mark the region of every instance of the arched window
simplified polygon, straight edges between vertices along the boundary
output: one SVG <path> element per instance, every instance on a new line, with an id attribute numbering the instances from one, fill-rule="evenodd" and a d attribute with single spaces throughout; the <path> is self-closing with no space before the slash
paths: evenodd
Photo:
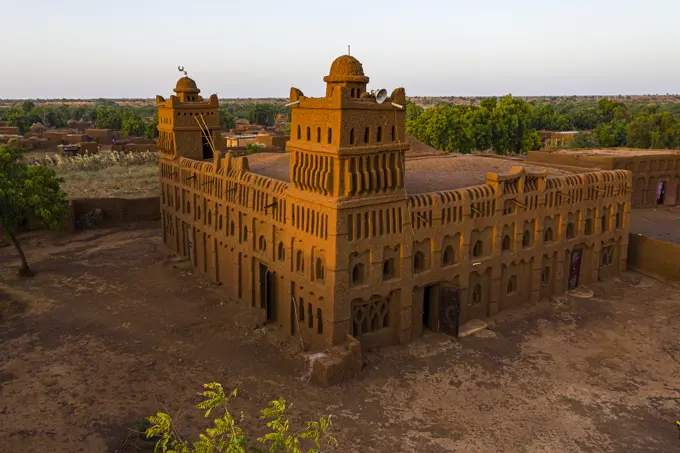
<path id="1" fill-rule="evenodd" d="M 201 217 L 201 210 L 200 206 L 197 206 L 197 217 L 200 221 Z"/>
<path id="2" fill-rule="evenodd" d="M 566 231 L 566 235 L 567 239 L 571 239 L 575 237 L 575 228 L 573 223 L 569 223 L 567 226 Z"/>
<path id="3" fill-rule="evenodd" d="M 378 126 L 377 131 L 377 141 L 378 143 L 382 143 L 383 139 L 383 135 L 382 126 Z"/>
<path id="4" fill-rule="evenodd" d="M 307 127 L 306 130 L 306 137 L 307 141 L 311 141 L 311 131 L 310 127 Z"/>
<path id="5" fill-rule="evenodd" d="M 190 213 L 191 211 L 191 205 L 190 201 L 187 201 L 186 208 L 186 213 Z"/>
<path id="6" fill-rule="evenodd" d="M 414 272 L 419 272 L 424 270 L 425 266 L 425 257 L 423 253 L 419 251 L 417 252 L 416 252 L 414 256 L 413 261 Z"/>
<path id="7" fill-rule="evenodd" d="M 324 278 L 324 272 L 323 263 L 321 258 L 317 258 L 316 260 L 315 269 L 315 278 L 318 280 L 323 280 Z"/>
<path id="8" fill-rule="evenodd" d="M 474 257 L 478 257 L 482 255 L 483 251 L 483 244 L 481 240 L 477 240 L 473 248 L 473 255 Z"/>
<path id="9" fill-rule="evenodd" d="M 385 260 L 383 263 L 383 280 L 388 280 L 395 277 L 395 263 L 393 258 L 392 258 Z"/>
<path id="10" fill-rule="evenodd" d="M 317 308 L 317 334 L 319 334 L 319 335 L 323 333 L 322 311 L 321 309 L 322 308 Z"/>
<path id="11" fill-rule="evenodd" d="M 311 303 L 308 303 L 307 308 L 308 306 L 307 315 L 308 327 L 311 328 L 313 328 L 313 313 Z"/>
<path id="12" fill-rule="evenodd" d="M 525 248 L 530 246 L 531 240 L 531 236 L 529 231 L 528 230 L 524 232 L 522 240 L 522 246 L 525 247 Z"/>
<path id="13" fill-rule="evenodd" d="M 542 270 L 541 275 L 541 281 L 542 285 L 546 285 L 549 284 L 550 280 L 550 268 L 549 266 L 545 266 Z"/>
<path id="14" fill-rule="evenodd" d="M 243 241 L 247 241 L 248 235 L 248 229 L 249 228 L 245 227 L 243 229 Z"/>
<path id="15" fill-rule="evenodd" d="M 350 144 L 353 145 L 355 144 L 355 141 L 354 128 L 351 128 L 350 131 Z"/>
<path id="16" fill-rule="evenodd" d="M 320 143 L 321 141 L 321 129 L 319 126 L 317 129 L 317 143 Z"/>
<path id="17" fill-rule="evenodd" d="M 356 285 L 363 283 L 364 275 L 364 265 L 361 263 L 357 263 L 352 270 L 352 279 L 351 284 Z"/>
<path id="18" fill-rule="evenodd" d="M 355 88 L 351 88 L 351 97 L 355 97 Z"/>
<path id="19" fill-rule="evenodd" d="M 369 143 L 369 136 L 370 132 L 369 127 L 367 127 L 365 128 L 364 139 L 364 143 Z"/>
<path id="20" fill-rule="evenodd" d="M 509 278 L 506 289 L 506 293 L 509 295 L 515 293 L 517 290 L 517 277 L 513 275 Z"/>
<path id="21" fill-rule="evenodd" d="M 585 234 L 587 235 L 591 235 L 593 232 L 593 223 L 592 219 L 588 218 L 585 222 Z"/>
<path id="22" fill-rule="evenodd" d="M 278 246 L 278 260 L 283 261 L 285 260 L 285 248 L 283 242 L 280 242 Z"/>
<path id="23" fill-rule="evenodd" d="M 221 231 L 223 227 L 223 216 L 221 213 L 219 216 L 218 227 L 218 229 Z"/>
<path id="24" fill-rule="evenodd" d="M 305 311 L 304 307 L 305 307 L 304 303 L 304 299 L 301 297 L 299 302 L 298 319 L 300 321 L 304 321 L 305 317 Z"/>
<path id="25" fill-rule="evenodd" d="M 297 127 L 297 139 L 300 140 L 302 136 L 301 135 L 301 127 L 299 124 Z"/>
<path id="26" fill-rule="evenodd" d="M 455 259 L 453 247 L 450 245 L 445 248 L 443 255 L 442 261 L 442 265 L 445 266 L 451 265 L 454 263 Z"/>
<path id="27" fill-rule="evenodd" d="M 478 284 L 474 286 L 472 293 L 472 302 L 473 304 L 477 304 L 481 302 L 482 300 L 482 290 L 481 285 Z"/>
<path id="28" fill-rule="evenodd" d="M 604 214 L 601 218 L 601 232 L 607 232 L 608 228 L 607 216 L 605 215 Z"/>
<path id="29" fill-rule="evenodd" d="M 298 250 L 296 256 L 296 269 L 299 273 L 304 271 L 304 261 L 303 252 L 300 250 Z"/>
<path id="30" fill-rule="evenodd" d="M 208 223 L 208 225 L 211 225 L 212 220 L 212 216 L 211 211 L 208 211 L 207 219 Z"/>
<path id="31" fill-rule="evenodd" d="M 392 125 L 391 130 L 391 138 L 392 142 L 394 142 L 396 137 L 395 136 L 395 125 Z"/>
<path id="32" fill-rule="evenodd" d="M 259 250 L 263 252 L 266 251 L 266 239 L 263 234 L 261 237 L 260 235 L 258 242 Z"/>
<path id="33" fill-rule="evenodd" d="M 509 251 L 511 248 L 511 240 L 510 236 L 506 234 L 503 238 L 502 245 L 502 250 L 505 251 Z"/>
<path id="34" fill-rule="evenodd" d="M 230 234 L 233 236 L 235 233 L 235 226 L 234 221 L 231 221 L 230 228 Z"/>
<path id="35" fill-rule="evenodd" d="M 327 139 L 328 144 L 332 144 L 332 128 L 328 128 Z"/>
<path id="36" fill-rule="evenodd" d="M 553 232 L 552 228 L 549 227 L 545 230 L 544 235 L 544 242 L 551 242 L 554 240 L 553 236 Z"/>

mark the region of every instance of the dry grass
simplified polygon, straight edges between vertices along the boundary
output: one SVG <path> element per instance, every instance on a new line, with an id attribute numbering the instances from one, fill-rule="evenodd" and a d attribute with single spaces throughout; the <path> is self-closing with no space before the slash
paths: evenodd
<path id="1" fill-rule="evenodd" d="M 157 196 L 159 192 L 158 173 L 158 154 L 149 152 L 120 154 L 110 153 L 62 158 L 63 157 L 48 158 L 43 161 L 44 165 L 52 166 L 65 181 L 61 186 L 70 198 L 124 197 L 131 198 Z"/>

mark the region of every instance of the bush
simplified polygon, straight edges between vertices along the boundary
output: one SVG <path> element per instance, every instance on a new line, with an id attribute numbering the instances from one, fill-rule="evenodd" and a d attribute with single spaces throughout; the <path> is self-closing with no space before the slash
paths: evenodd
<path id="1" fill-rule="evenodd" d="M 213 418 L 214 427 L 205 429 L 196 441 L 190 442 L 181 438 L 173 423 L 172 419 L 168 414 L 160 412 L 147 418 L 151 425 L 144 434 L 149 439 L 159 436 L 154 452 L 171 453 L 272 453 L 321 453 L 322 448 L 337 446 L 337 440 L 329 434 L 331 423 L 331 416 L 321 418 L 317 421 L 308 421 L 304 429 L 290 433 L 290 422 L 286 417 L 287 403 L 283 398 L 270 402 L 269 406 L 261 411 L 260 420 L 266 420 L 267 433 L 257 438 L 256 443 L 264 448 L 258 448 L 239 424 L 245 418 L 242 412 L 237 420 L 230 412 L 228 406 L 230 398 L 237 396 L 237 390 L 232 391 L 230 395 L 226 395 L 220 383 L 204 384 L 205 391 L 198 393 L 206 399 L 195 407 L 205 410 L 205 417 L 209 417 L 213 410 L 222 411 L 224 415 Z M 303 444 L 312 445 L 310 449 L 304 450 Z"/>

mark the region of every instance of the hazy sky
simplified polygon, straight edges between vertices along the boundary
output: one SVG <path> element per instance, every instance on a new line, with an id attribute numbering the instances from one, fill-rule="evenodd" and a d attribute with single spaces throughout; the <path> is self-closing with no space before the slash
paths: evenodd
<path id="1" fill-rule="evenodd" d="M 179 75 L 176 67 L 181 64 L 197 82 L 204 96 L 215 92 L 221 97 L 287 97 L 291 85 L 312 96 L 323 95 L 322 77 L 328 73 L 331 62 L 351 45 L 351 54 L 362 62 L 371 88 L 403 86 L 411 96 L 476 95 L 661 94 L 680 92 L 680 0 L 418 0 L 370 0 L 356 1 L 300 0 L 218 1 L 196 0 L 0 0 L 2 31 L 0 42 L 0 98 L 35 98 L 150 97 L 170 94 Z"/>

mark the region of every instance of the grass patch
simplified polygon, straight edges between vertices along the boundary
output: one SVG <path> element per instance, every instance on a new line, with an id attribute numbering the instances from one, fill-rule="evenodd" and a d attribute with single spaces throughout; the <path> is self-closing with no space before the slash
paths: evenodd
<path id="1" fill-rule="evenodd" d="M 39 164 L 46 165 L 54 168 L 58 175 L 65 179 L 62 188 L 69 198 L 93 198 L 112 197 L 139 198 L 159 195 L 158 154 L 150 152 L 129 153 L 125 154 L 109 152 L 103 152 L 93 155 L 66 157 L 55 156 L 43 159 Z"/>
<path id="2" fill-rule="evenodd" d="M 63 171 L 57 170 L 58 174 L 66 180 L 62 185 L 62 190 L 71 198 L 99 198 L 110 197 L 139 198 L 159 195 L 159 180 L 158 169 L 156 165 L 145 165 L 132 167 L 110 167 L 99 170 L 73 170 Z"/>

